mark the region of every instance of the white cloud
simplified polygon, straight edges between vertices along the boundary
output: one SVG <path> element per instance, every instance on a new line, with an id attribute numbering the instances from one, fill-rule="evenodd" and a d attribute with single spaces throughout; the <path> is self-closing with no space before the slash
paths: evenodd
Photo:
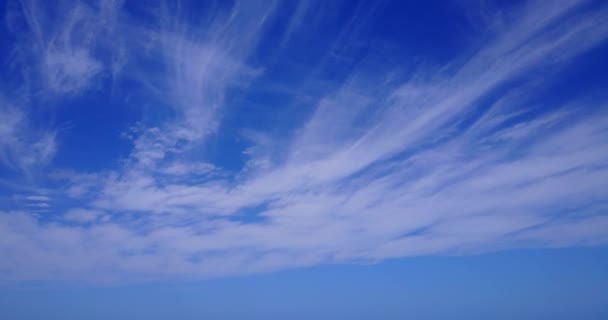
<path id="1" fill-rule="evenodd" d="M 30 0 L 23 0 L 17 5 L 9 7 L 7 23 L 18 39 L 14 54 L 24 73 L 33 94 L 38 94 L 40 90 L 49 95 L 73 95 L 81 93 L 93 85 L 94 81 L 102 74 L 106 66 L 108 58 L 95 55 L 95 48 L 106 47 L 110 44 L 117 46 L 116 42 L 110 42 L 117 22 L 117 10 L 122 6 L 122 1 L 106 1 L 92 6 L 84 2 L 68 2 L 60 1 L 52 4 Z"/>
<path id="2" fill-rule="evenodd" d="M 142 124 L 130 133 L 134 148 L 119 169 L 87 174 L 64 172 L 54 178 L 68 182 L 67 195 L 89 200 L 85 209 L 72 209 L 43 221 L 26 212 L 0 212 L 0 249 L 8 259 L 0 260 L 0 269 L 14 272 L 9 277 L 21 279 L 76 279 L 96 282 L 180 278 L 199 278 L 275 270 L 326 263 L 377 260 L 415 255 L 475 253 L 524 246 L 551 247 L 605 243 L 608 239 L 605 213 L 608 184 L 608 118 L 605 111 L 579 112 L 588 105 L 569 104 L 538 107 L 531 101 L 535 89 L 520 86 L 493 102 L 482 101 L 513 79 L 547 75 L 541 71 L 559 72 L 560 65 L 606 39 L 608 24 L 596 13 L 571 15 L 576 2 L 535 3 L 523 8 L 518 18 L 492 30 L 471 56 L 443 68 L 431 68 L 400 83 L 369 84 L 379 76 L 358 69 L 339 89 L 319 99 L 315 111 L 299 130 L 275 145 L 271 133 L 243 129 L 240 134 L 251 144 L 242 151 L 249 157 L 241 171 L 229 174 L 197 152 L 218 128 L 229 88 L 245 85 L 255 72 L 245 62 L 254 49 L 273 7 L 257 6 L 244 2 L 210 20 L 202 33 L 194 33 L 179 12 L 162 11 L 163 26 L 142 32 L 126 28 L 125 33 L 143 35 L 132 44 L 141 60 L 156 61 L 166 68 L 159 72 L 141 70 L 133 77 L 175 112 L 175 117 L 159 124 Z M 23 116 L 18 113 L 0 123 L 0 131 L 12 137 Z M 87 65 L 70 67 L 69 75 L 89 83 Z M 305 24 L 294 22 L 284 36 L 283 45 Z M 48 149 L 43 141 L 36 156 L 44 159 Z M 71 91 L 86 85 L 68 82 Z M 28 200 L 46 202 L 41 196 L 29 196 Z M 137 61 L 128 68 L 138 69 Z"/>
<path id="3" fill-rule="evenodd" d="M 44 63 L 46 71 L 47 85 L 54 91 L 64 93 L 70 93 L 77 92 L 88 86 L 95 76 L 99 74 L 102 68 L 101 64 L 92 58 L 82 50 L 62 52 L 50 52 L 46 54 Z"/>
<path id="4" fill-rule="evenodd" d="M 26 171 L 35 165 L 43 164 L 51 160 L 56 151 L 55 131 L 33 131 L 23 110 L 10 104 L 0 96 L 0 112 L 3 116 L 0 120 L 0 164 L 8 167 Z"/>
<path id="5" fill-rule="evenodd" d="M 103 212 L 97 210 L 93 210 L 77 208 L 75 209 L 71 209 L 63 215 L 63 219 L 70 221 L 82 223 L 87 223 L 94 222 L 103 215 Z"/>
<path id="6" fill-rule="evenodd" d="M 50 197 L 42 195 L 31 195 L 24 197 L 28 200 L 33 201 L 47 201 L 51 200 Z"/>

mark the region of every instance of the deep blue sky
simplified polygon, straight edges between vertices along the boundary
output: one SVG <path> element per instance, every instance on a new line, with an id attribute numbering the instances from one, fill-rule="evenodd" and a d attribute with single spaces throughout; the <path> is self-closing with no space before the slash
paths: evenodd
<path id="1" fill-rule="evenodd" d="M 571 318 L 601 319 L 608 318 L 608 113 L 608 5 L 603 1 L 495 1 L 473 0 L 419 1 L 183 1 L 20 1 L 0 2 L 0 245 L 0 319 L 202 318 L 303 319 L 404 319 Z"/>

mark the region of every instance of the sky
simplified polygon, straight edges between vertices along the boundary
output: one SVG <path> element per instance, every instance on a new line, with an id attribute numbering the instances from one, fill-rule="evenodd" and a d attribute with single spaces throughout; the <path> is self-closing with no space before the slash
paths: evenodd
<path id="1" fill-rule="evenodd" d="M 608 317 L 608 85 L 608 2 L 596 0 L 518 1 L 461 0 L 403 1 L 11 1 L 0 1 L 0 315 L 13 319 L 168 319 L 172 318 L 331 319 L 404 319 L 470 319 L 503 318 L 604 319 Z"/>

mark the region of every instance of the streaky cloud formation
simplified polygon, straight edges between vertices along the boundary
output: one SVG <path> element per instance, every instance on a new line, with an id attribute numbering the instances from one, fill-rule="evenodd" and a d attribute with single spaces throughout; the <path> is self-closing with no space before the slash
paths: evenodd
<path id="1" fill-rule="evenodd" d="M 203 3 L 67 2 L 18 1 L 6 6 L 6 28 L 14 42 L 6 63 L 12 67 L 1 78 L 5 88 L 16 88 L 0 94 L 0 191 L 0 277 L 4 281 L 32 281 L 110 283 L 195 279 L 254 273 L 325 264 L 378 262 L 384 259 L 422 255 L 473 254 L 513 248 L 546 248 L 596 245 L 608 243 L 608 121 L 606 97 L 579 89 L 570 98 L 548 97 L 566 78 L 567 70 L 608 40 L 608 6 L 594 1 L 533 1 L 480 13 L 461 4 L 462 14 L 475 21 L 464 29 L 468 38 L 448 58 L 407 58 L 392 46 L 369 38 L 388 3 L 312 2 L 289 3 L 260 1 Z M 102 150 L 81 163 L 71 157 L 88 148 Z M 102 116 L 107 108 L 112 120 L 78 118 L 82 111 Z M 95 128 L 105 122 L 95 137 L 85 129 L 69 129 L 85 123 Z M 339 14 L 349 15 L 339 25 L 335 22 Z"/>

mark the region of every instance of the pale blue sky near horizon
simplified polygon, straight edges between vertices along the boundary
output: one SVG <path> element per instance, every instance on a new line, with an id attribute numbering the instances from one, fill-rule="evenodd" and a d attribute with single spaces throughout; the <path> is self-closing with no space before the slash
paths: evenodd
<path id="1" fill-rule="evenodd" d="M 518 250 L 469 256 L 420 257 L 392 260 L 376 265 L 331 265 L 246 276 L 229 277 L 202 281 L 153 283 L 134 285 L 48 287 L 34 283 L 18 286 L 0 287 L 0 308 L 3 312 L 3 318 L 10 319 L 140 319 L 312 319 L 486 319 L 605 319 L 608 315 L 606 288 L 608 284 L 608 247 L 595 247 L 582 249 Z"/>
<path id="2" fill-rule="evenodd" d="M 597 0 L 517 1 L 464 0 L 404 1 L 64 1 L 0 0 L 0 299 L 0 319 L 238 319 L 404 319 L 537 319 L 608 318 L 608 2 Z"/>

